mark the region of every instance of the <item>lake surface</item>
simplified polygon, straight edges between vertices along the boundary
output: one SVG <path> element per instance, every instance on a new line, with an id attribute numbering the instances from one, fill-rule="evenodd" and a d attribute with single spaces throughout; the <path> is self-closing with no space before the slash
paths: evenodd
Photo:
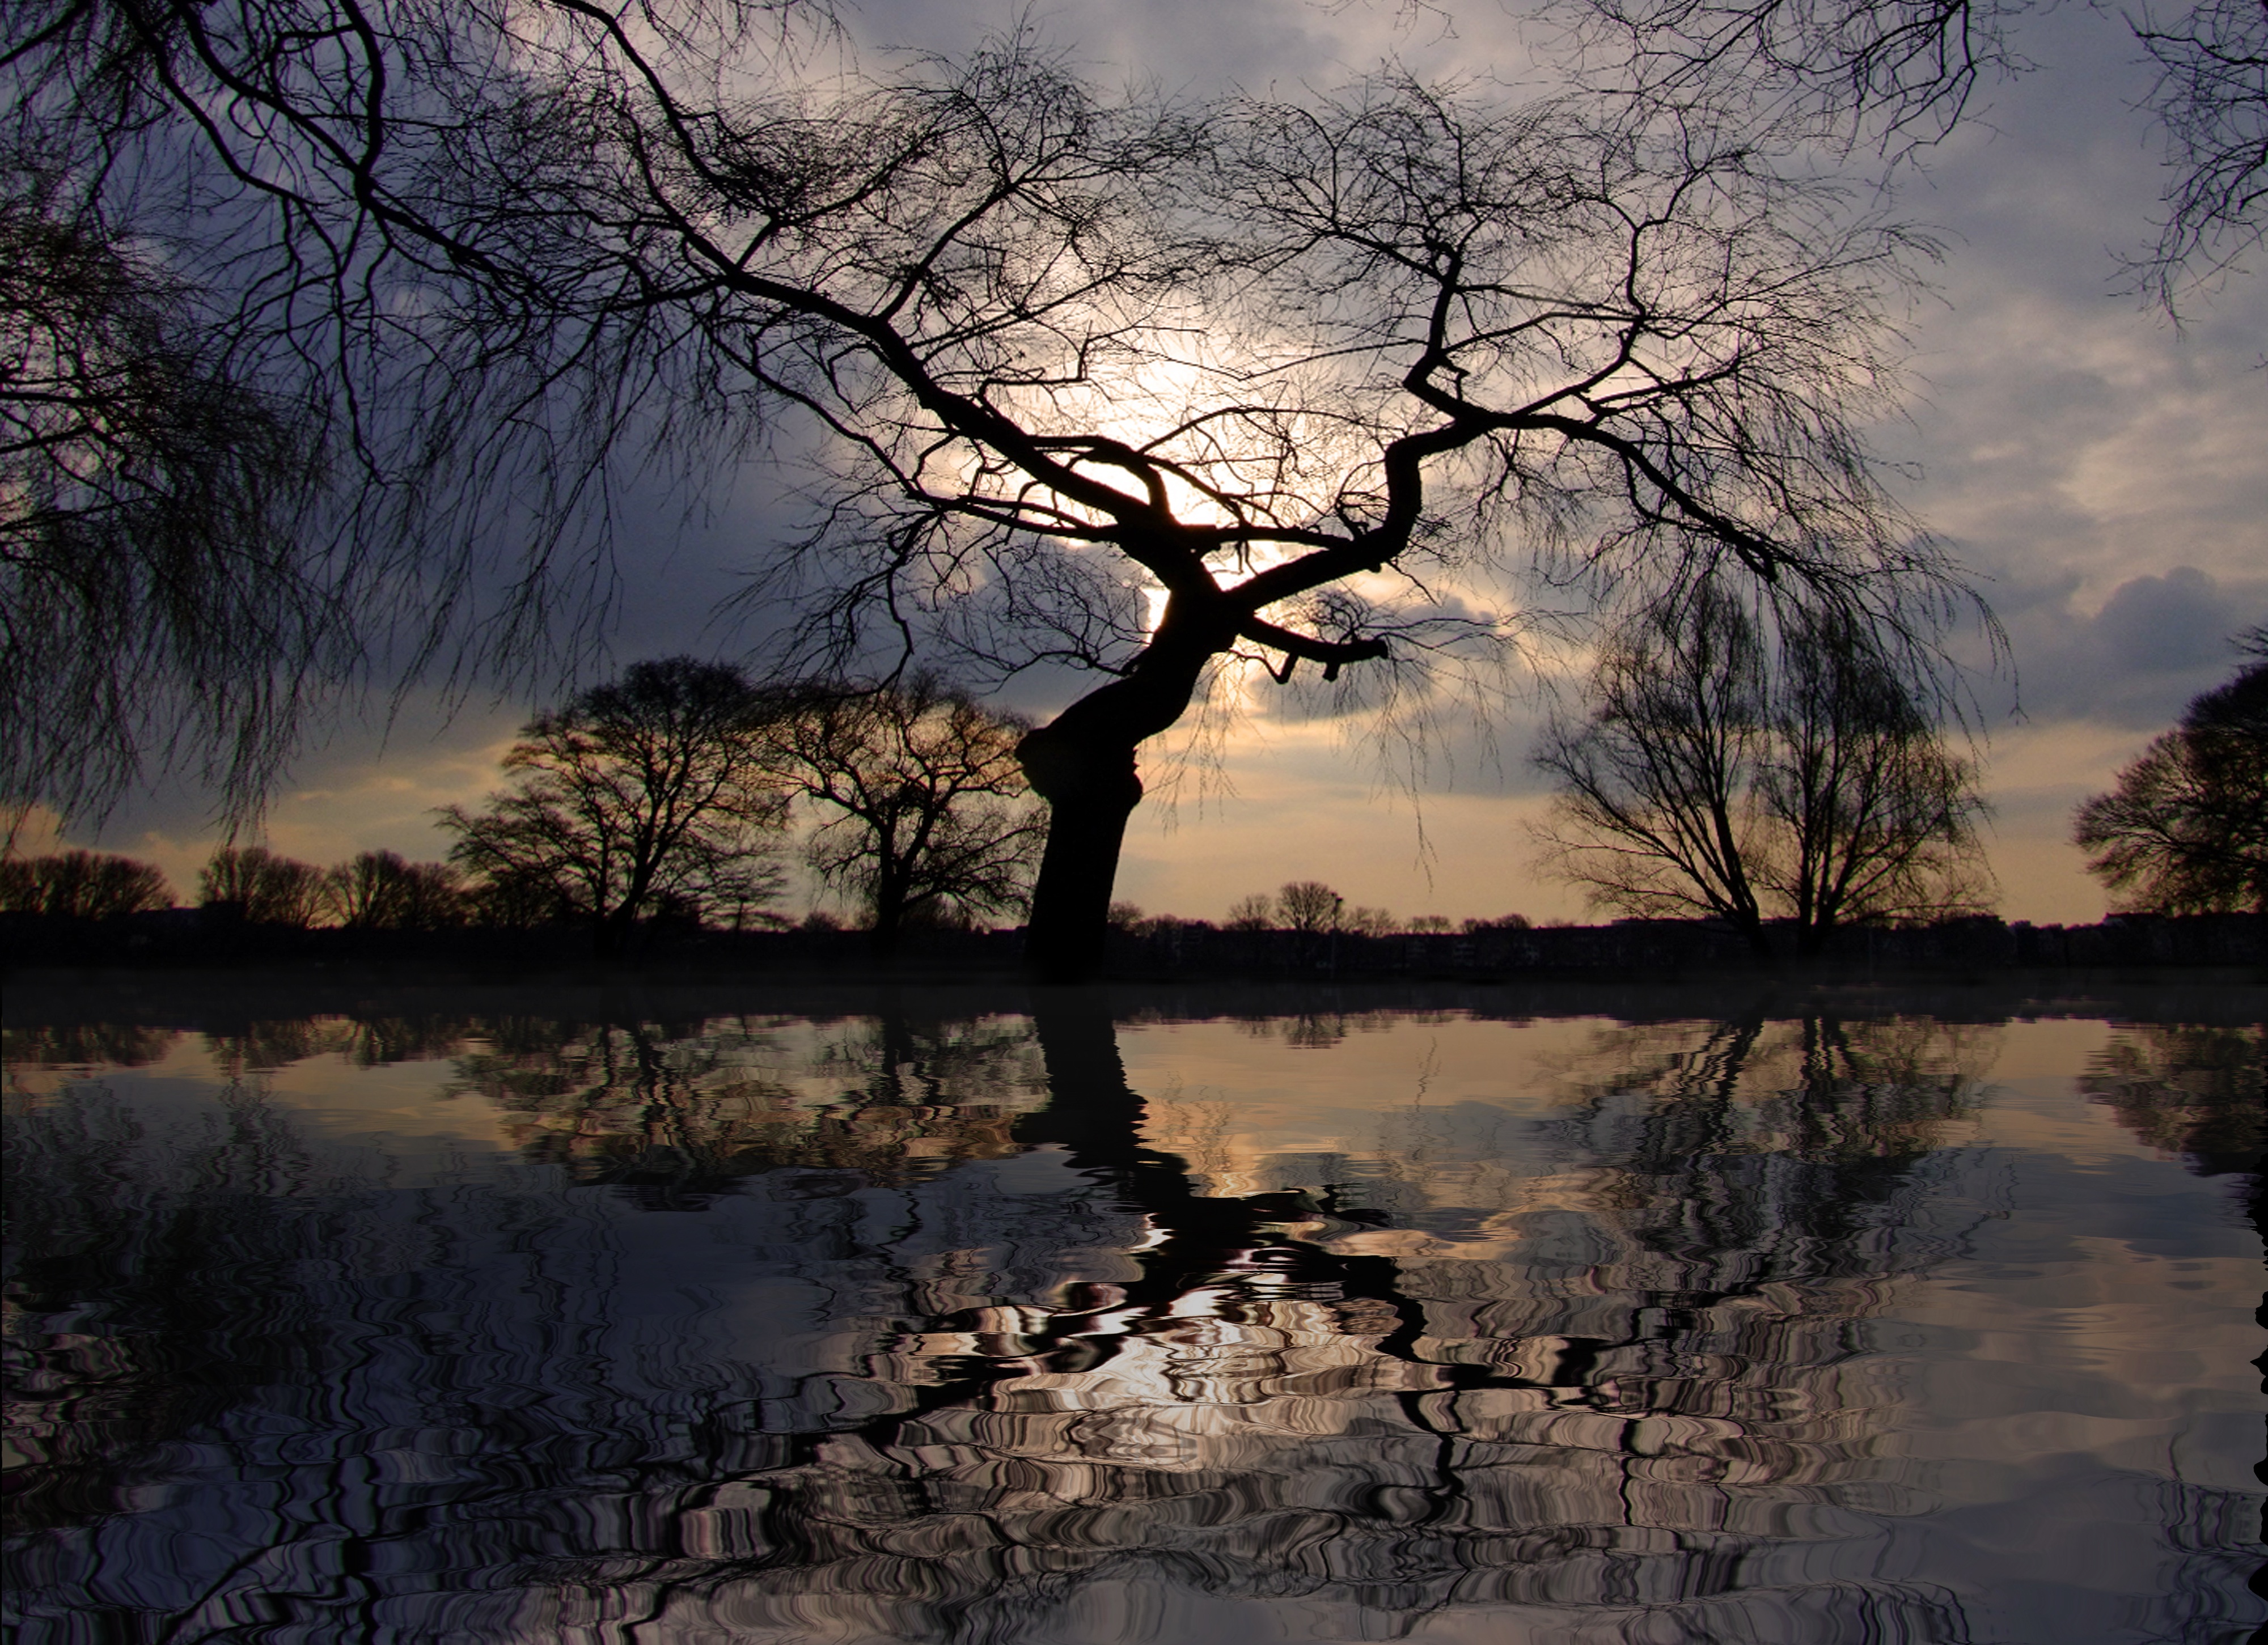
<path id="1" fill-rule="evenodd" d="M 12 1009 L 8 1028 L 9 1627 L 22 1645 L 163 1641 L 1127 1645 L 1406 1640 L 1517 1645 L 2235 1644 L 2268 1618 L 2244 1584 L 2260 1557 L 2259 1239 L 2246 1216 L 2262 1144 L 2264 1032 L 2244 1012 L 2147 1002 L 1970 1020 L 1867 1004 L 1509 1016 L 1464 995 L 1368 1010 L 1280 995 L 1216 1019 L 1077 991 L 1006 1011 L 910 993 L 800 1010 L 481 999 L 262 1017 L 257 998 L 202 1028 Z"/>

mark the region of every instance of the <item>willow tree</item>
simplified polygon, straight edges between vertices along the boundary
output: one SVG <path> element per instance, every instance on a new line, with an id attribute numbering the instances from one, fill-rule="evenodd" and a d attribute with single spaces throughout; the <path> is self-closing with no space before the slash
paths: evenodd
<path id="1" fill-rule="evenodd" d="M 1587 93 L 1520 102 L 1381 75 L 1334 96 L 1185 106 L 1099 95 L 1020 36 L 880 80 L 806 75 L 755 6 L 252 0 L 47 1 L 10 22 L 12 59 L 41 98 L 139 158 L 78 175 L 173 202 L 195 266 L 241 297 L 229 315 L 244 358 L 290 378 L 359 465 L 351 540 L 446 601 L 484 542 L 515 541 L 516 612 L 541 614 L 560 549 L 595 521 L 622 464 L 659 452 L 703 477 L 777 427 L 799 428 L 831 466 L 802 540 L 771 550 L 762 599 L 802 602 L 792 666 L 890 667 L 918 650 L 958 672 L 1069 666 L 1100 682 L 1022 740 L 1020 760 L 1051 818 L 1029 926 L 1039 966 L 1076 975 L 1098 956 L 1123 829 L 1143 791 L 1136 754 L 1229 671 L 1408 683 L 1432 664 L 1503 643 L 1522 576 L 1556 569 L 1626 597 L 1725 576 L 1803 584 L 1818 603 L 1903 632 L 1942 568 L 1883 491 L 1859 430 L 1886 408 L 1895 313 L 1922 244 L 1852 208 L 1790 131 L 1743 122 L 1701 99 Z"/>
<path id="2" fill-rule="evenodd" d="M 1978 770 L 1934 711 L 1943 690 L 1840 617 L 1799 609 L 1760 613 L 1717 589 L 1703 589 L 1696 599 L 1666 604 L 1616 628 L 1591 672 L 1587 715 L 1550 723 L 1533 758 L 1559 789 L 1548 819 L 1533 831 L 1552 873 L 1584 889 L 1596 905 L 1638 916 L 1713 916 L 1740 932 L 1756 953 L 1769 953 L 1768 922 L 1785 921 L 1800 954 L 1818 954 L 1838 927 L 1933 920 L 1989 912 L 1992 889 L 1977 827 L 1986 809 L 1977 788 Z"/>

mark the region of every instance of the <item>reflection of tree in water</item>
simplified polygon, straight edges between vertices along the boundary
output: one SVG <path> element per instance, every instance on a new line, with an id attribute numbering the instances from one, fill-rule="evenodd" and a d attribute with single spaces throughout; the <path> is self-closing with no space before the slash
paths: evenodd
<path id="1" fill-rule="evenodd" d="M 622 1183 L 666 1196 L 717 1193 L 736 1180 L 781 1167 L 858 1171 L 864 1181 L 893 1184 L 934 1172 L 957 1160 L 999 1158 L 1022 1151 L 1010 1134 L 1014 1114 L 1045 1099 L 1028 1024 L 929 1021 L 898 1013 L 840 1026 L 812 1050 L 792 1057 L 760 1023 L 728 1018 L 675 1026 L 640 1023 L 505 1025 L 460 1058 L 453 1091 L 481 1094 L 508 1115 L 507 1129 L 528 1157 L 566 1167 L 579 1181 Z"/>
<path id="2" fill-rule="evenodd" d="M 11 1026 L 0 1031 L 0 1063 L 12 1074 L 20 1069 L 94 1067 L 103 1065 L 124 1068 L 142 1067 L 162 1060 L 179 1036 L 173 1030 L 134 1024 L 67 1024 Z"/>
<path id="3" fill-rule="evenodd" d="M 300 1193 L 328 1184 L 291 1128 L 248 1092 L 232 1089 L 195 1135 L 179 1140 L 163 1171 L 152 1169 L 141 1126 L 103 1085 L 86 1083 L 36 1105 L 11 1105 L 1 1179 L 11 1210 L 5 1294 L 7 1529 L 11 1533 L 86 1520 L 122 1508 L 149 1449 L 233 1407 L 249 1390 L 292 1370 L 310 1321 L 293 1318 L 288 1274 L 309 1206 Z"/>
<path id="4" fill-rule="evenodd" d="M 207 1367 L 201 1402 L 104 1418 L 84 1392 L 76 1485 L 53 1489 L 33 1571 L 60 1621 L 42 1639 L 413 1639 L 816 1642 L 1197 1638 L 1203 1604 L 1264 1600 L 1307 1635 L 1395 1638 L 1447 1609 L 1509 1605 L 1557 1641 L 1966 1638 L 1957 1605 L 1926 1585 L 1885 1578 L 1865 1514 L 1904 1509 L 1899 1463 L 1873 1449 L 1899 1393 L 1862 1349 L 1885 1280 L 1947 1248 L 1928 1221 L 1931 1140 L 1972 1100 L 1963 1049 L 1904 1024 L 1810 1022 L 1628 1032 L 1594 1048 L 1565 1121 L 1488 1144 L 1533 1166 L 1461 1177 L 1450 1132 L 1409 1132 L 1369 1178 L 1202 1193 L 1181 1160 L 1147 1146 L 1107 1012 L 1071 995 L 1027 1024 L 878 1021 L 791 1047 L 767 1025 L 484 1024 L 458 1080 L 522 1119 L 531 1151 L 591 1183 L 672 1171 L 735 1193 L 590 1193 L 548 1171 L 416 1192 L 324 1187 L 269 1119 L 247 1110 L 206 1162 L 158 1181 L 94 1110 L 53 1113 L 27 1171 L 79 1208 L 24 1272 L 46 1322 L 75 1306 L 171 1388 L 182 1364 Z M 93 1459 L 180 1436 L 222 1461 L 151 1508 L 85 1522 L 159 1463 L 101 1472 Z M 248 1341 L 233 1384 L 214 1371 L 235 1329 Z"/>
<path id="5" fill-rule="evenodd" d="M 320 1056 L 335 1054 L 357 1068 L 374 1068 L 408 1061 L 431 1060 L 450 1055 L 475 1028 L 472 1019 L 458 1016 L 376 1014 L 247 1020 L 224 1027 L 209 1027 L 203 1037 L 215 1065 L 230 1079 L 278 1069 Z"/>
<path id="6" fill-rule="evenodd" d="M 1964 1623 L 1943 1595 L 1888 1581 L 1831 1541 L 1837 1509 L 1898 1507 L 1896 1488 L 1866 1443 L 1891 1394 L 1852 1365 L 1852 1332 L 1898 1261 L 1808 1196 L 1860 1188 L 1883 1212 L 1867 1227 L 1896 1233 L 1896 1179 L 1967 1098 L 1966 1076 L 1933 1074 L 1905 1091 L 1896 1046 L 1830 1023 L 1793 1027 L 1804 1077 L 1765 1099 L 1765 1124 L 1700 1116 L 1780 1049 L 1746 1026 L 1679 1061 L 1701 1079 L 1658 1069 L 1659 1091 L 1617 1110 L 1636 1131 L 1587 1140 L 1614 1192 L 1594 1196 L 1580 1259 L 1478 1261 L 1378 1254 L 1394 1237 L 1329 1183 L 1232 1198 L 1197 1194 L 1178 1159 L 1146 1149 L 1107 1016 L 1071 1002 L 1042 1009 L 1038 1026 L 1054 1102 L 1019 1127 L 1025 1141 L 1056 1146 L 1152 1230 L 1133 1272 L 1034 1304 L 993 1296 L 954 1311 L 907 1290 L 905 1320 L 865 1368 L 893 1408 L 802 1442 L 794 1458 L 690 1494 L 645 1569 L 553 1567 L 554 1601 L 527 1619 L 571 1638 L 598 1638 L 608 1616 L 640 1615 L 652 1640 L 1098 1639 L 1136 1626 L 1130 1595 L 1302 1602 L 1365 1638 L 1398 1635 L 1436 1610 L 1479 1605 L 1538 1607 L 1571 1637 L 1752 1638 L 1777 1625 L 1884 1637 L 1963 1638 Z M 1796 1161 L 1770 1208 L 1796 1219 L 1793 1235 L 1728 1223 L 1680 1254 L 1675 1287 L 1660 1260 L 1683 1197 L 1731 1203 L 1748 1164 Z M 1165 1612 L 1135 1631 L 1173 1637 Z"/>
<path id="7" fill-rule="evenodd" d="M 1281 1039 L 1287 1046 L 1300 1049 L 1328 1049 L 1342 1042 L 1350 1033 L 1376 1033 L 1388 1031 L 1399 1018 L 1395 1012 L 1333 1010 L 1296 1010 L 1287 1015 L 1244 1016 L 1237 1020 L 1238 1032 L 1257 1039 Z"/>
<path id="8" fill-rule="evenodd" d="M 1612 1176 L 1598 1191 L 1636 1211 L 1640 1244 L 1675 1264 L 1673 1289 L 1708 1291 L 1772 1280 L 1890 1273 L 1945 1252 L 1941 1242 L 1924 1241 L 1909 1256 L 1893 1248 L 1916 1221 L 1916 1168 L 1943 1145 L 1945 1127 L 1972 1112 L 1993 1051 L 1989 1032 L 1913 1019 L 1847 1019 L 1822 1016 L 1774 1022 L 1756 1018 L 1709 1025 L 1696 1043 L 1692 1029 L 1629 1028 L 1600 1034 L 1575 1084 L 1580 1105 L 1560 1128 L 1564 1142 Z"/>
<path id="9" fill-rule="evenodd" d="M 2079 1088 L 2091 1101 L 2109 1105 L 2137 1139 L 2168 1154 L 2183 1156 L 2200 1174 L 2258 1171 L 2268 1140 L 2268 1029 L 2132 1024 L 2120 1028 L 2108 1045 L 2091 1057 Z"/>

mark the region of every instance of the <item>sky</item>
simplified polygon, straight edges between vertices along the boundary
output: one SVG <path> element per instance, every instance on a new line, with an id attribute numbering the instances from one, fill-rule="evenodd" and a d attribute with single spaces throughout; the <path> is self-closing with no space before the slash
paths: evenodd
<path id="1" fill-rule="evenodd" d="M 2015 43 L 2036 70 L 1988 87 L 1978 112 L 1899 175 L 1898 209 L 1947 239 L 1935 291 L 1915 318 L 1906 416 L 1874 432 L 1882 452 L 1911 467 L 1897 490 L 1975 577 L 2009 636 L 2009 666 L 1976 679 L 1993 819 L 1987 839 L 2006 918 L 2077 923 L 2100 917 L 2107 900 L 2067 840 L 2071 811 L 2239 662 L 2229 638 L 2268 613 L 2268 268 L 2192 297 L 2177 322 L 2121 291 L 2118 258 L 2146 246 L 2162 177 L 2154 134 L 2136 107 L 2149 83 L 2116 15 L 2069 5 L 2022 23 Z M 1237 897 L 1295 878 L 1325 879 L 1352 902 L 1415 914 L 1584 917 L 1579 893 L 1538 878 L 1523 830 L 1548 799 L 1523 758 L 1541 700 L 1510 705 L 1487 727 L 1453 727 L 1420 783 L 1398 783 L 1360 733 L 1263 711 L 1233 731 L 1211 765 L 1145 755 L 1150 796 L 1129 830 L 1117 892 L 1152 911 L 1218 919 Z M 1331 86 L 1391 54 L 1424 73 L 1521 77 L 1526 63 L 1515 20 L 1491 3 L 1418 11 L 1386 1 L 1071 0 L 1032 12 L 1041 31 L 1103 81 L 1143 77 L 1186 92 Z M 446 849 L 432 808 L 476 801 L 497 782 L 497 759 L 537 701 L 477 698 L 446 711 L 433 691 L 343 716 L 312 738 L 269 807 L 264 837 L 276 849 L 321 863 L 378 847 L 430 860 Z M 622 589 L 606 659 L 615 665 L 681 652 L 730 656 L 748 639 L 718 611 L 782 532 L 770 475 L 727 476 L 690 528 L 663 510 L 618 522 Z M 101 826 L 47 834 L 158 861 L 186 898 L 219 831 L 205 797 L 177 787 L 135 797 Z M 879 62 L 891 48 L 953 52 L 1014 19 L 1006 4 L 869 0 L 846 14 L 859 49 Z"/>

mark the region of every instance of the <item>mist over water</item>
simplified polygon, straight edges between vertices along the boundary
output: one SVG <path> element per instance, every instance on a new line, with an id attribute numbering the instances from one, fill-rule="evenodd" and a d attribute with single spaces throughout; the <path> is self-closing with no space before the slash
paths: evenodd
<path id="1" fill-rule="evenodd" d="M 1093 1643 L 1407 1640 L 1591 1644 L 2235 1641 L 2268 1619 L 2244 1583 L 2258 1556 L 2257 1239 L 2244 1215 L 2262 1142 L 2264 1033 L 2253 1022 L 2078 1015 L 1983 1023 L 1822 1009 L 1654 1021 L 1278 1002 L 1237 1017 L 1167 1017 L 1065 990 L 1025 1011 L 980 1015 L 883 995 L 835 1016 L 483 1011 L 257 1017 L 219 1029 L 10 1020 L 8 1030 L 8 1625 L 24 1645 L 204 1641 Z"/>

